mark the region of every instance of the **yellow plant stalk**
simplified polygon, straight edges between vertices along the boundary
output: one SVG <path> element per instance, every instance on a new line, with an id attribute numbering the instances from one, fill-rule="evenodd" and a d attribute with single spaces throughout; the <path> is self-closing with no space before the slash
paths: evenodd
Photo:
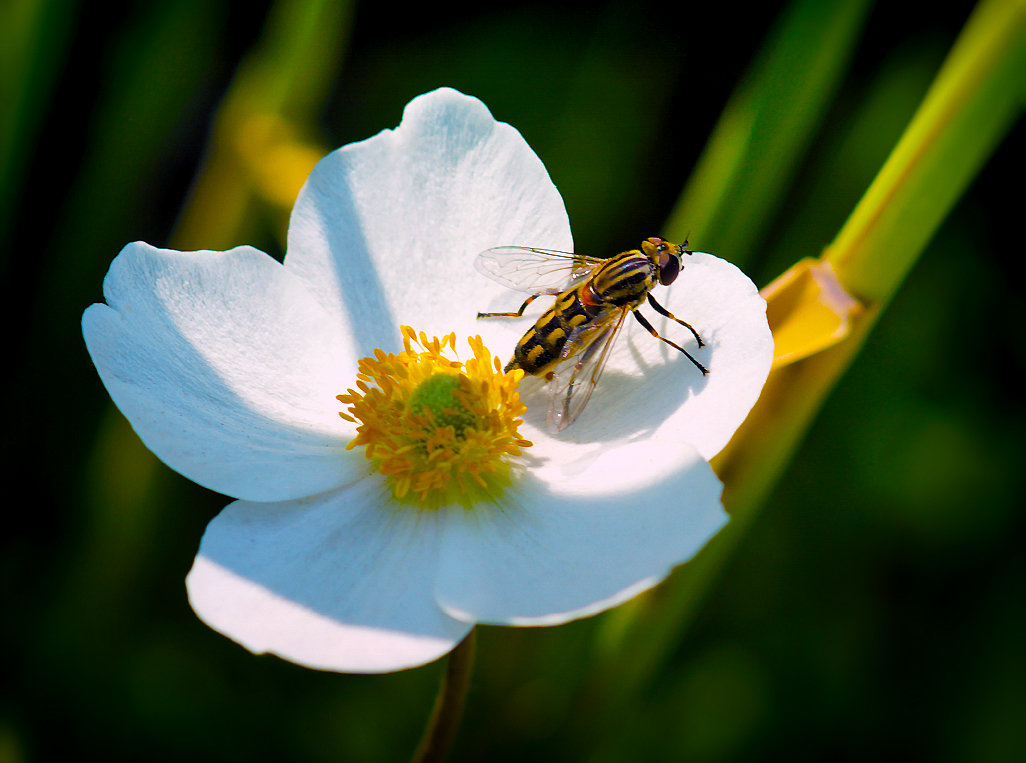
<path id="1" fill-rule="evenodd" d="M 838 234 L 820 257 L 802 260 L 763 290 L 776 343 L 775 364 L 756 407 L 712 465 L 725 484 L 723 502 L 733 520 L 695 559 L 652 594 L 609 614 L 598 637 L 598 649 L 616 675 L 617 697 L 608 697 L 610 709 L 628 701 L 654 671 L 688 625 L 696 604 L 745 531 L 751 517 L 786 466 L 824 400 L 857 353 L 888 302 L 949 210 L 1022 112 L 1026 61 L 1026 4 L 1020 0 L 983 0 L 974 12 L 900 141 Z"/>
<path id="2" fill-rule="evenodd" d="M 1026 88 L 1026 3 L 1021 0 L 982 0 L 973 13 L 911 123 L 875 179 L 823 257 L 831 262 L 845 288 L 864 302 L 883 303 L 893 294 L 945 215 L 1004 134 L 1022 113 Z"/>
<path id="3" fill-rule="evenodd" d="M 803 260 L 763 290 L 776 343 L 776 363 L 759 403 L 714 465 L 725 484 L 725 504 L 732 513 L 745 513 L 761 500 L 786 462 L 822 400 L 861 347 L 865 337 L 951 207 L 1023 109 L 1022 71 L 1026 70 L 1026 4 L 1018 0 L 986 0 L 978 6 L 898 144 L 838 234 L 818 260 Z"/>

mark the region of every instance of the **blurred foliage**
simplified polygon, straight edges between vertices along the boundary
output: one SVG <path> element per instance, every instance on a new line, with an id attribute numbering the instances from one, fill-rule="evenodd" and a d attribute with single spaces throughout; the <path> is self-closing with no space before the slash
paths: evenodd
<path id="1" fill-rule="evenodd" d="M 762 290 L 775 340 L 775 364 L 758 401 L 729 444 L 711 463 L 724 484 L 723 503 L 733 519 L 699 560 L 682 568 L 653 596 L 639 597 L 607 619 L 611 659 L 630 653 L 634 658 L 628 670 L 618 666 L 617 704 L 634 698 L 624 687 L 646 681 L 685 626 L 722 562 L 727 559 L 786 467 L 824 399 L 859 352 L 877 320 L 951 207 L 1021 114 L 1024 91 L 1022 73 L 1026 68 L 1026 8 L 997 0 L 985 0 L 977 6 L 894 149 L 841 228 L 820 257 L 805 257 Z M 768 48 L 770 59 L 788 58 L 788 40 L 806 28 L 810 16 L 822 22 L 822 5 L 814 0 L 797 0 Z M 799 61 L 788 74 L 792 91 L 820 80 L 821 56 L 813 65 Z M 712 155 L 735 126 L 729 106 L 709 143 Z M 771 79 L 744 96 L 765 111 L 765 102 L 776 100 Z M 730 201 L 743 220 L 759 217 L 746 212 L 746 205 L 765 206 L 764 195 Z M 723 171 L 719 184 L 726 188 L 747 174 L 744 164 Z M 840 4 L 831 20 L 841 17 L 849 4 Z M 778 287 L 799 284 L 794 294 Z"/>
<path id="2" fill-rule="evenodd" d="M 201 624 L 187 605 L 183 581 L 206 523 L 227 500 L 185 481 L 152 458 L 111 405 L 80 340 L 80 311 L 101 297 L 102 275 L 121 246 L 132 240 L 213 248 L 246 242 L 281 255 L 280 199 L 245 204 L 242 214 L 203 200 L 203 224 L 190 215 L 213 168 L 257 189 L 268 169 L 222 159 L 225 114 L 248 77 L 277 84 L 255 94 L 247 116 L 274 116 L 277 134 L 330 148 L 393 127 L 410 97 L 444 84 L 475 95 L 524 134 L 563 193 L 580 251 L 603 252 L 658 232 L 670 214 L 695 245 L 742 264 L 760 285 L 832 241 L 898 141 L 968 16 L 972 4 L 768 3 L 739 12 L 726 4 L 522 3 L 489 10 L 468 3 L 406 9 L 307 2 L 212 3 L 189 0 L 88 4 L 54 0 L 13 0 L 0 17 L 4 268 L 8 338 L 6 484 L 33 499 L 11 497 L 2 558 L 4 691 L 0 712 L 0 761 L 60 760 L 97 754 L 107 760 L 403 760 L 415 747 L 441 675 L 441 663 L 385 677 L 318 673 L 249 653 Z M 1006 761 L 1026 756 L 1026 556 L 1023 552 L 1023 296 L 1008 271 L 1022 208 L 1011 137 L 997 149 L 937 233 L 822 410 L 770 499 L 736 544 L 653 677 L 610 720 L 594 699 L 622 685 L 615 663 L 596 673 L 601 632 L 618 612 L 550 629 L 479 628 L 478 663 L 454 760 L 731 760 L 862 759 L 882 751 L 914 761 Z M 762 94 L 749 145 L 727 140 L 741 182 L 704 200 L 709 135 L 754 92 Z M 816 88 L 793 87 L 802 66 L 816 74 Z M 815 9 L 834 22 L 800 20 Z M 702 219 L 710 199 L 724 210 Z M 632 655 L 618 655 L 626 676 Z"/>

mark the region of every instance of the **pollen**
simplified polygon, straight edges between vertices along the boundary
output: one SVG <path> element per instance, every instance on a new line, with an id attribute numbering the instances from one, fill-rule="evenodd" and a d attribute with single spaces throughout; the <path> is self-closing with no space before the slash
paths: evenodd
<path id="1" fill-rule="evenodd" d="M 384 476 L 397 502 L 424 509 L 434 509 L 457 503 L 468 508 L 501 492 L 510 483 L 513 462 L 531 442 L 518 435 L 526 408 L 515 389 L 524 373 L 518 369 L 503 373 L 499 359 L 492 356 L 479 336 L 467 338 L 473 356 L 462 363 L 457 357 L 455 333 L 437 339 L 402 325 L 403 350 L 396 355 L 375 349 L 374 356 L 359 360 L 356 388 L 336 397 L 347 409 L 338 415 L 357 424 L 357 435 L 346 448 L 366 447 L 365 454 L 377 472 Z"/>

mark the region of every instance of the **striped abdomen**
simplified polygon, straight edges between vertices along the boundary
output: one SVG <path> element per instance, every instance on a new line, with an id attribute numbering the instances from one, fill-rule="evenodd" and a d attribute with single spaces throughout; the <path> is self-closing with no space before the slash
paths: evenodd
<path id="1" fill-rule="evenodd" d="M 520 367 L 526 374 L 539 375 L 546 373 L 561 357 L 567 338 L 573 329 L 593 319 L 593 312 L 582 302 L 581 293 L 586 286 L 584 283 L 557 296 L 555 303 L 539 317 L 534 326 L 527 331 L 518 343 L 514 351 L 513 357 L 505 367 L 505 372 Z"/>
<path id="2" fill-rule="evenodd" d="M 513 357 L 505 368 L 506 372 L 519 367 L 531 375 L 544 375 L 562 358 L 566 341 L 573 330 L 586 323 L 604 320 L 620 312 L 616 308 L 632 308 L 641 302 L 657 282 L 656 270 L 650 260 L 638 250 L 630 250 L 601 263 L 585 281 L 558 295 L 554 303 L 524 335 L 515 348 Z"/>

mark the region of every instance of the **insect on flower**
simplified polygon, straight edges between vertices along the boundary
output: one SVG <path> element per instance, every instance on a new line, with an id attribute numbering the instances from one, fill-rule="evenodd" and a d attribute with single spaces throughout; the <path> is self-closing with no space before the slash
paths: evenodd
<path id="1" fill-rule="evenodd" d="M 508 287 L 531 293 L 516 312 L 478 313 L 477 317 L 522 317 L 526 307 L 540 295 L 557 296 L 555 301 L 520 339 L 504 371 L 520 368 L 527 374 L 542 377 L 551 384 L 547 426 L 553 433 L 565 429 L 577 419 L 591 397 L 628 312 L 653 336 L 682 352 L 704 376 L 709 370 L 684 348 L 662 336 L 637 309 L 645 300 L 660 314 L 691 330 L 700 348 L 705 344 L 694 327 L 667 311 L 650 293 L 657 283 L 665 286 L 674 282 L 682 267 L 682 254 L 691 254 L 686 241 L 681 246 L 655 236 L 641 242 L 641 247 L 603 258 L 532 247 L 503 246 L 485 250 L 475 260 L 477 271 Z"/>

